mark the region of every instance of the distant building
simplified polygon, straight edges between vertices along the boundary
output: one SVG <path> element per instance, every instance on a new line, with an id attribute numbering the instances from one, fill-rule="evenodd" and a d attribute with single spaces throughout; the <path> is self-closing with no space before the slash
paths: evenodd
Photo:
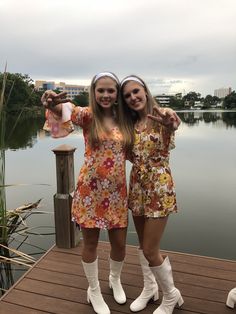
<path id="1" fill-rule="evenodd" d="M 218 96 L 217 97 L 222 99 L 223 98 L 224 98 L 232 92 L 232 91 L 231 87 L 227 88 L 221 88 L 214 90 L 214 96 Z"/>
<path id="2" fill-rule="evenodd" d="M 181 100 L 182 98 L 182 93 L 180 92 L 178 93 L 176 93 L 175 96 L 176 98 Z"/>
<path id="3" fill-rule="evenodd" d="M 154 98 L 158 103 L 161 107 L 167 107 L 169 106 L 171 97 L 174 97 L 178 99 L 182 99 L 182 93 L 179 93 L 175 94 L 159 94 L 155 96 L 154 97 Z"/>
<path id="4" fill-rule="evenodd" d="M 67 84 L 64 82 L 55 83 L 54 81 L 42 81 L 39 80 L 35 81 L 35 89 L 40 91 L 49 90 L 47 89 L 54 90 L 58 90 L 61 92 L 67 92 L 67 96 L 70 98 L 72 98 L 75 96 L 80 94 L 81 92 L 88 91 L 88 86 L 81 85 Z"/>
<path id="5" fill-rule="evenodd" d="M 194 101 L 193 107 L 192 105 L 191 108 L 193 109 L 202 109 L 202 108 L 204 104 L 200 101 Z"/>

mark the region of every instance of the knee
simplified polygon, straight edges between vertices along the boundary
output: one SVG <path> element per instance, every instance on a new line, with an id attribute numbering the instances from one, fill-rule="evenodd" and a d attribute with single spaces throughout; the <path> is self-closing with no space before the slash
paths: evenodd
<path id="1" fill-rule="evenodd" d="M 152 263 L 155 258 L 155 252 L 156 254 L 155 250 L 154 250 L 149 247 L 143 247 L 143 253 L 145 257 L 149 263 L 149 264 L 153 264 Z"/>
<path id="2" fill-rule="evenodd" d="M 88 242 L 84 243 L 84 250 L 88 252 L 92 252 L 96 251 L 97 247 L 97 243 L 98 245 L 97 241 L 86 241 Z"/>

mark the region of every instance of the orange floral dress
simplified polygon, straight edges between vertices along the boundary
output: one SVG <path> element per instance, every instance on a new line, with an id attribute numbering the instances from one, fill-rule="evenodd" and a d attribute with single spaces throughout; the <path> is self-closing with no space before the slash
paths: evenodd
<path id="1" fill-rule="evenodd" d="M 90 146 L 88 140 L 88 132 L 92 118 L 92 116 L 89 108 L 75 107 L 72 113 L 71 119 L 73 123 L 82 126 L 85 143 L 85 148 L 84 163 L 79 174 L 78 181 L 72 204 L 72 217 L 74 221 L 84 228 L 94 228 L 107 229 L 127 227 L 128 221 L 128 214 L 127 193 L 125 171 L 125 162 L 126 158 L 124 148 L 122 142 L 122 136 L 117 126 L 113 128 L 109 134 L 104 134 L 100 144 L 96 148 Z"/>
<path id="2" fill-rule="evenodd" d="M 169 132 L 165 127 L 159 124 L 157 124 L 150 130 L 145 129 L 141 132 L 135 129 L 135 141 L 132 153 L 132 157 L 133 165 L 130 176 L 129 196 L 128 201 L 128 207 L 131 209 L 134 216 L 159 217 L 166 217 L 169 213 L 177 211 L 176 197 L 174 185 L 169 164 L 169 155 L 170 149 L 174 148 L 174 133 Z"/>

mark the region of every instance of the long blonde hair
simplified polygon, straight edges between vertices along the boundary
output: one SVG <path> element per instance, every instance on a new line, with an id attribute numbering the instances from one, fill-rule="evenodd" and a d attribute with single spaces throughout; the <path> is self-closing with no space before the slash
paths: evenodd
<path id="1" fill-rule="evenodd" d="M 126 77 L 121 81 L 121 86 L 120 90 L 121 96 L 121 103 L 120 110 L 122 115 L 124 119 L 124 125 L 127 135 L 129 138 L 130 145 L 132 146 L 134 142 L 134 134 L 135 136 L 134 127 L 135 124 L 139 119 L 138 113 L 133 110 L 129 108 L 123 96 L 124 87 L 128 82 L 132 81 L 133 77 L 135 82 L 137 78 L 137 82 L 139 81 L 140 85 L 144 88 L 147 98 L 147 114 L 151 114 L 152 115 L 154 114 L 153 109 L 154 106 L 159 106 L 158 104 L 153 97 L 149 89 L 146 84 L 141 78 L 136 75 L 130 75 Z M 149 120 L 149 128 L 152 127 L 155 122 L 150 119 Z"/>
<path id="2" fill-rule="evenodd" d="M 115 74 L 111 72 L 105 72 L 103 76 L 103 73 L 95 75 L 91 81 L 89 97 L 89 106 L 91 110 L 92 116 L 93 117 L 91 123 L 89 127 L 89 133 L 88 137 L 90 145 L 95 146 L 99 144 L 101 139 L 101 134 L 108 133 L 108 131 L 103 124 L 103 112 L 101 107 L 97 103 L 95 97 L 95 92 L 96 84 L 100 78 L 108 77 L 112 79 L 116 83 L 117 93 L 117 102 L 113 106 L 113 112 L 114 118 L 119 128 L 123 138 L 123 144 L 125 149 L 131 149 L 131 139 L 127 130 L 127 123 L 124 117 L 124 112 L 120 109 L 121 105 L 120 88 L 119 80 Z"/>

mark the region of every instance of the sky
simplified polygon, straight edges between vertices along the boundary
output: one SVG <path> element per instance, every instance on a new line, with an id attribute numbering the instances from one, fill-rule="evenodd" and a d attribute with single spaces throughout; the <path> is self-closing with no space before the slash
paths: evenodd
<path id="1" fill-rule="evenodd" d="M 182 92 L 184 94 L 193 91 L 200 93 L 204 97 L 208 94 L 213 95 L 215 89 L 226 87 L 236 88 L 236 0 L 58 0 L 0 0 L 0 72 L 3 72 L 6 61 L 8 72 L 27 74 L 34 80 L 41 80 L 89 85 L 93 76 L 100 71 L 111 71 L 117 74 L 120 79 L 131 74 L 136 74 L 145 80 L 153 94 Z"/>

